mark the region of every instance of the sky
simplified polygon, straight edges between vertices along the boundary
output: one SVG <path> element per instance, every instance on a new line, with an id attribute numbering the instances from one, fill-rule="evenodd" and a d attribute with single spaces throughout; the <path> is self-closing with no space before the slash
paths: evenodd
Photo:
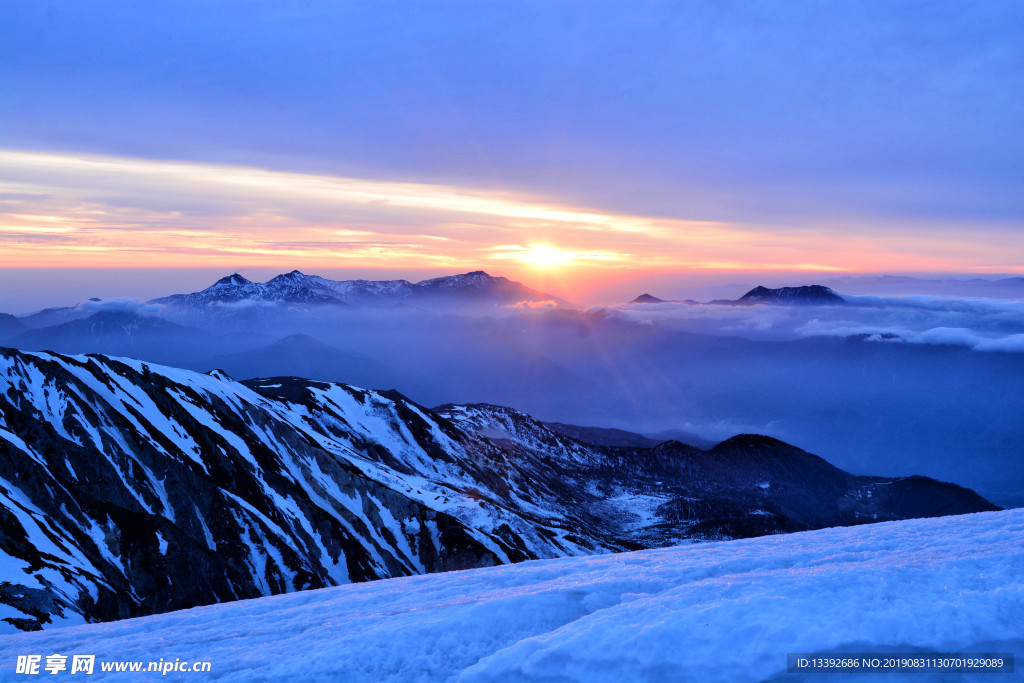
<path id="1" fill-rule="evenodd" d="M 669 2 L 119 2 L 0 1 L 0 239 L 0 279 L 9 292 L 44 283 L 85 292 L 86 284 L 111 280 L 135 290 L 174 279 L 166 272 L 211 273 L 302 270 L 409 279 L 482 269 L 578 298 L 616 283 L 696 274 L 901 272 L 1024 273 L 1024 14 L 1024 3 L 991 1 Z"/>

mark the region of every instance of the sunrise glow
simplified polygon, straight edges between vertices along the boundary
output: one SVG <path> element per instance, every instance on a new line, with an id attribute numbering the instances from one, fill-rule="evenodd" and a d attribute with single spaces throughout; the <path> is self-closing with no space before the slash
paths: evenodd
<path id="1" fill-rule="evenodd" d="M 321 268 L 432 268 L 456 270 L 488 266 L 506 272 L 569 270 L 582 280 L 621 270 L 736 270 L 850 272 L 887 270 L 1020 272 L 1024 246 L 968 240 L 958 230 L 935 228 L 924 250 L 909 228 L 872 226 L 859 230 L 809 231 L 805 228 L 626 214 L 572 205 L 556 198 L 457 186 L 284 172 L 251 167 L 36 152 L 0 151 L 0 265 L 7 267 L 174 267 L 182 264 L 231 267 L 240 265 Z"/>

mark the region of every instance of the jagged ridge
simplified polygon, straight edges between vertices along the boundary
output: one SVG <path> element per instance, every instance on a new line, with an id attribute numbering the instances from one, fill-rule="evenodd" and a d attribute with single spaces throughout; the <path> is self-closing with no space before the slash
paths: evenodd
<path id="1" fill-rule="evenodd" d="M 502 277 L 495 277 L 481 271 L 430 279 L 414 284 L 404 280 L 373 281 L 369 280 L 334 281 L 295 270 L 279 275 L 264 283 L 254 283 L 236 273 L 219 280 L 207 289 L 189 294 L 179 294 L 155 299 L 149 303 L 181 308 L 198 308 L 246 303 L 251 304 L 272 304 L 277 303 L 300 304 L 363 305 L 392 305 L 409 301 L 428 301 L 455 297 L 473 300 L 488 299 L 498 303 L 508 304 L 526 300 L 532 301 L 551 300 L 556 298 Z"/>
<path id="2" fill-rule="evenodd" d="M 995 509 L 971 491 L 921 478 L 912 481 L 853 477 L 796 448 L 761 436 L 732 439 L 707 452 L 671 441 L 652 448 L 601 448 L 558 434 L 521 412 L 493 406 L 447 406 L 432 412 L 397 394 L 291 378 L 235 382 L 218 371 L 205 375 L 126 359 L 21 352 L 0 349 L 0 513 L 3 523 L 0 601 L 18 613 L 3 620 L 17 628 L 122 618 L 192 606 L 350 582 L 552 557 L 667 545 L 683 539 L 721 538 L 921 515 Z"/>

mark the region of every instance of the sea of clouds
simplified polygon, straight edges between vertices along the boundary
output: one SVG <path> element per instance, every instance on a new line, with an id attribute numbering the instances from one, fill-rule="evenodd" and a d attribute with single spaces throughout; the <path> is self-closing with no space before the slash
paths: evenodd
<path id="1" fill-rule="evenodd" d="M 846 296 L 847 305 L 825 306 L 808 306 L 693 304 L 669 302 L 657 304 L 632 304 L 613 309 L 626 319 L 650 325 L 663 325 L 679 331 L 777 341 L 826 336 L 861 336 L 869 341 L 957 346 L 983 351 L 1024 352 L 1024 301 L 982 298 L 958 298 L 919 295 L 907 296 Z"/>

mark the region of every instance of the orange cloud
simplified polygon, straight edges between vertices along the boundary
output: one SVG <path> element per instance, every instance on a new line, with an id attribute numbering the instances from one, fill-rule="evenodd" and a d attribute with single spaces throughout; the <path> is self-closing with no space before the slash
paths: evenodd
<path id="1" fill-rule="evenodd" d="M 1015 271 L 1024 260 L 1024 244 L 969 239 L 966 231 L 915 226 L 823 226 L 816 231 L 785 226 L 745 225 L 667 217 L 624 215 L 539 196 L 436 184 L 338 177 L 204 163 L 0 150 L 0 267 L 90 267 L 261 266 L 315 268 L 434 268 L 454 271 L 499 263 L 503 272 L 553 273 L 564 269 L 585 280 L 588 272 L 692 270 L 890 271 Z"/>

